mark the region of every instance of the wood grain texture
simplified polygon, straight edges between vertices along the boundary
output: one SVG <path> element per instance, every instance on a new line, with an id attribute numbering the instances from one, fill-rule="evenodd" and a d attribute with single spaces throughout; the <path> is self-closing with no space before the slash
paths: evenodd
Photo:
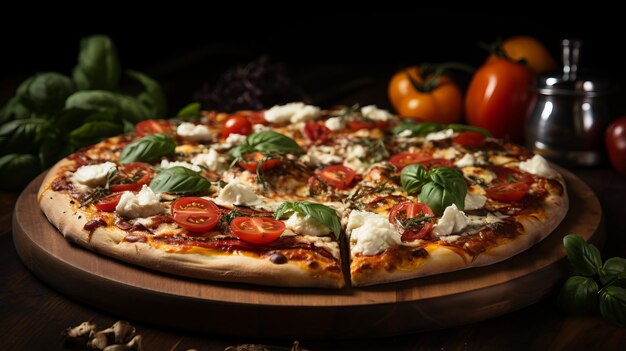
<path id="1" fill-rule="evenodd" d="M 38 276 L 56 289 L 81 301 L 129 318 L 189 330 L 239 336 L 287 338 L 297 335 L 301 338 L 346 338 L 396 335 L 469 323 L 505 314 L 529 305 L 550 294 L 567 273 L 561 241 L 565 234 L 576 233 L 588 240 L 603 241 L 602 213 L 599 201 L 588 187 L 570 172 L 560 169 L 565 176 L 570 194 L 570 211 L 558 229 L 545 240 L 529 250 L 498 264 L 403 282 L 358 289 L 332 290 L 268 288 L 241 284 L 223 284 L 184 278 L 144 269 L 111 259 L 70 244 L 47 221 L 37 206 L 36 192 L 42 177 L 30 184 L 17 201 L 13 224 L 15 245 L 24 263 Z M 310 328 L 293 321 L 308 319 Z M 207 316 L 221 316 L 208 320 Z"/>

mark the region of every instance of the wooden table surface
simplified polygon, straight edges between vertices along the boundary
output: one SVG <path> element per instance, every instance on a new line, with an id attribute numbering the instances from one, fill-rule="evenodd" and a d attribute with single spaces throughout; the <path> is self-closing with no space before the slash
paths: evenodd
<path id="1" fill-rule="evenodd" d="M 626 346 L 626 329 L 616 327 L 595 316 L 567 317 L 556 308 L 555 293 L 536 304 L 513 313 L 477 323 L 431 332 L 377 339 L 343 340 L 300 340 L 302 346 L 310 350 L 363 350 L 386 349 L 409 350 L 436 350 L 547 349 L 608 349 L 623 350 Z M 14 247 L 11 232 L 11 215 L 18 193 L 0 193 L 0 333 L 0 350 L 64 350 L 61 333 L 66 328 L 90 319 L 103 329 L 121 318 L 96 308 L 76 302 L 56 292 L 41 282 L 27 270 L 18 257 Z M 595 169 L 577 169 L 573 171 L 591 187 L 599 198 L 605 214 L 607 238 L 603 256 L 626 256 L 626 206 L 622 203 L 626 193 L 626 179 L 605 168 Z M 171 330 L 130 320 L 143 337 L 144 350 L 222 350 L 227 346 L 245 343 L 260 343 L 286 347 L 299 337 L 295 334 L 292 340 L 257 340 L 226 338 L 215 335 L 198 335 L 179 330 Z M 207 316 L 207 318 L 221 318 L 218 316 Z"/>

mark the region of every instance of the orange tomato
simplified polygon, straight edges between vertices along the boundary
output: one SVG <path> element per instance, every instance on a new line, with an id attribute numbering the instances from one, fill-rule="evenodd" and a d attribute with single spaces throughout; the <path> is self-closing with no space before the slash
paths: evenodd
<path id="1" fill-rule="evenodd" d="M 445 75 L 441 75 L 438 82 L 431 87 L 429 80 L 433 78 L 433 75 L 423 77 L 421 68 L 416 66 L 412 66 L 401 71 L 395 74 L 390 81 L 388 87 L 388 93 L 390 101 L 395 110 L 400 116 L 413 118 L 425 121 L 447 124 L 460 122 L 462 116 L 463 102 L 462 93 L 458 86 Z M 422 88 L 417 90 L 416 85 Z"/>
<path id="2" fill-rule="evenodd" d="M 524 123 L 532 97 L 529 87 L 533 78 L 533 72 L 523 64 L 511 61 L 505 58 L 497 58 L 492 60 L 488 60 L 473 76 L 466 94 L 465 103 L 466 118 L 468 123 L 488 130 L 497 138 L 503 138 L 507 137 L 516 142 L 521 143 L 523 139 Z"/>
<path id="3" fill-rule="evenodd" d="M 501 47 L 505 54 L 514 61 L 525 60 L 528 67 L 532 69 L 536 73 L 543 73 L 557 70 L 557 63 L 551 54 L 543 44 L 538 40 L 536 38 L 524 35 L 520 35 L 506 39 L 501 43 Z M 498 58 L 498 56 L 493 54 L 487 59 L 490 61 Z"/>

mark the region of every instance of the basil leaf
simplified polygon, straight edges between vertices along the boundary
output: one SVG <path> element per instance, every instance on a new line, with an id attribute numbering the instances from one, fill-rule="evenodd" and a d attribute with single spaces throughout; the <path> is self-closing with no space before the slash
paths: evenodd
<path id="1" fill-rule="evenodd" d="M 68 140 L 70 144 L 76 148 L 78 148 L 94 144 L 105 139 L 105 138 L 119 134 L 122 132 L 122 126 L 116 123 L 105 121 L 92 121 L 84 124 L 78 128 L 71 131 L 68 135 Z"/>
<path id="2" fill-rule="evenodd" d="M 162 171 L 153 178 L 149 186 L 154 192 L 183 193 L 197 193 L 207 191 L 210 187 L 211 183 L 199 173 L 184 167 L 176 166 Z"/>
<path id="3" fill-rule="evenodd" d="M 13 96 L 0 110 L 0 124 L 3 124 L 12 120 L 17 119 L 23 119 L 31 117 L 31 111 L 22 104 L 21 103 L 18 96 Z"/>
<path id="4" fill-rule="evenodd" d="M 70 109 L 74 108 L 86 110 L 107 111 L 112 112 L 117 120 L 126 119 L 133 122 L 141 121 L 150 115 L 148 110 L 134 98 L 129 96 L 101 90 L 91 90 L 89 91 L 80 91 L 69 96 L 65 103 L 66 108 Z"/>
<path id="5" fill-rule="evenodd" d="M 39 73 L 23 83 L 18 89 L 19 100 L 23 106 L 27 108 L 31 111 L 40 114 L 53 114 L 59 111 L 64 107 L 65 101 L 76 89 L 75 85 L 69 77 L 55 72 Z"/>
<path id="6" fill-rule="evenodd" d="M 127 70 L 126 72 L 128 76 L 140 82 L 146 90 L 138 95 L 137 100 L 147 109 L 149 117 L 154 118 L 166 117 L 167 112 L 167 105 L 165 96 L 161 87 L 157 82 L 148 76 L 140 72 L 131 70 Z"/>
<path id="7" fill-rule="evenodd" d="M 577 235 L 566 235 L 563 239 L 563 243 L 565 247 L 569 261 L 573 268 L 579 273 L 585 276 L 592 276 L 599 272 L 599 271 L 602 266 L 601 257 L 598 249 L 593 245 L 589 244 L 581 237 Z"/>
<path id="8" fill-rule="evenodd" d="M 249 134 L 244 143 L 234 148 L 229 153 L 236 158 L 242 158 L 245 154 L 253 152 L 267 152 L 271 151 L 297 154 L 302 152 L 298 144 L 292 139 L 280 133 L 272 131 L 263 131 Z"/>
<path id="9" fill-rule="evenodd" d="M 111 91 L 116 90 L 120 79 L 121 72 L 120 63 L 117 51 L 113 42 L 109 37 L 101 35 L 95 35 L 89 37 L 83 38 L 80 43 L 80 50 L 78 58 L 78 64 L 74 69 L 73 74 L 73 78 L 80 90 L 95 90 L 99 89 Z"/>
<path id="10" fill-rule="evenodd" d="M 176 144 L 170 136 L 163 134 L 152 134 L 137 140 L 127 145 L 122 151 L 120 158 L 120 163 L 143 162 L 154 160 L 162 156 L 170 155 L 175 152 Z"/>
<path id="11" fill-rule="evenodd" d="M 20 119 L 11 121 L 6 123 L 0 127 L 0 154 L 21 153 L 31 153 L 37 145 L 36 144 L 40 131 L 47 123 L 46 119 L 32 118 Z"/>
<path id="12" fill-rule="evenodd" d="M 607 260 L 602 267 L 599 272 L 600 279 L 603 284 L 607 284 L 616 279 L 626 279 L 626 259 L 619 257 L 614 257 Z"/>
<path id="13" fill-rule="evenodd" d="M 468 131 L 473 132 L 477 132 L 485 136 L 486 137 L 491 137 L 492 135 L 488 130 L 478 127 L 468 125 L 458 124 L 450 124 L 446 127 L 456 132 L 466 132 Z"/>
<path id="14" fill-rule="evenodd" d="M 198 117 L 200 117 L 201 113 L 201 104 L 197 102 L 193 102 L 185 106 L 181 109 L 179 111 L 175 116 L 180 117 L 188 119 L 192 119 Z"/>
<path id="15" fill-rule="evenodd" d="M 600 294 L 600 312 L 603 317 L 613 323 L 626 328 L 626 289 L 616 286 L 607 286 Z"/>
<path id="16" fill-rule="evenodd" d="M 443 187 L 445 191 L 443 203 L 448 203 L 448 206 L 454 203 L 460 210 L 464 210 L 464 204 L 467 191 L 467 185 L 462 175 L 455 169 L 448 167 L 437 167 L 430 171 L 429 175 L 432 181 Z"/>
<path id="17" fill-rule="evenodd" d="M 561 289 L 557 300 L 560 307 L 564 310 L 572 314 L 581 314 L 592 311 L 597 305 L 597 299 L 598 285 L 592 278 L 579 276 L 574 276 L 569 278 Z"/>
<path id="18" fill-rule="evenodd" d="M 427 122 L 421 123 L 404 123 L 394 127 L 393 132 L 394 134 L 398 134 L 403 132 L 407 130 L 411 131 L 411 137 L 424 136 L 428 134 L 433 132 L 437 132 L 445 129 L 443 125 L 435 123 Z"/>
<path id="19" fill-rule="evenodd" d="M 274 217 L 279 220 L 284 214 L 291 212 L 296 212 L 310 216 L 318 222 L 328 227 L 334 234 L 336 238 L 339 238 L 341 230 L 341 226 L 339 218 L 335 210 L 322 204 L 306 201 L 301 202 L 285 202 L 280 205 L 275 212 Z"/>
<path id="20" fill-rule="evenodd" d="M 29 154 L 9 154 L 4 156 L 0 157 L 0 190 L 20 190 L 23 188 L 34 178 L 41 172 L 40 163 L 38 159 L 34 156 Z"/>
<path id="21" fill-rule="evenodd" d="M 422 188 L 423 185 L 430 181 L 429 175 L 427 170 L 420 164 L 412 164 L 405 167 L 402 171 L 400 177 L 401 182 L 402 186 L 407 193 L 408 194 L 419 192 Z"/>

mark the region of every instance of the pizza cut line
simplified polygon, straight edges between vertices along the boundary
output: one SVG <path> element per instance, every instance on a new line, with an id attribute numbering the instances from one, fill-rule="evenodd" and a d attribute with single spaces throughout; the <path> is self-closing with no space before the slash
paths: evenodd
<path id="1" fill-rule="evenodd" d="M 553 231 L 567 213 L 568 202 L 564 179 L 546 160 L 517 145 L 493 137 L 476 127 L 413 122 L 373 106 L 342 106 L 326 110 L 302 103 L 291 103 L 260 111 L 240 111 L 233 114 L 205 111 L 198 121 L 150 120 L 137 124 L 135 133 L 114 137 L 80 150 L 62 160 L 49 171 L 39 191 L 40 206 L 47 218 L 68 240 L 105 255 L 156 270 L 203 279 L 277 286 L 339 288 L 346 285 L 363 286 L 399 281 L 499 262 L 535 245 Z"/>

